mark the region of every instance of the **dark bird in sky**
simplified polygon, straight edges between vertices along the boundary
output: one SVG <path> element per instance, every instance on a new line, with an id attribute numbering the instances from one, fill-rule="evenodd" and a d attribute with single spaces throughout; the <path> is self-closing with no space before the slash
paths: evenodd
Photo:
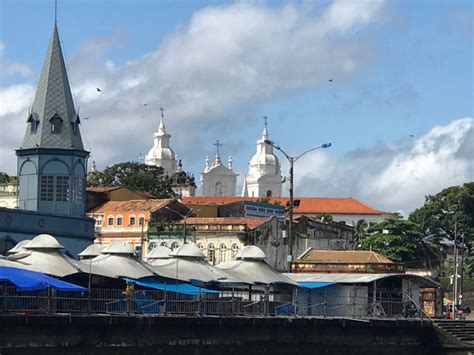
<path id="1" fill-rule="evenodd" d="M 412 134 L 410 134 L 410 137 L 414 137 L 414 135 Z"/>
<path id="2" fill-rule="evenodd" d="M 99 88 L 97 88 L 95 89 L 99 92 L 103 91 Z"/>
<path id="3" fill-rule="evenodd" d="M 329 79 L 329 82 L 333 82 L 333 79 Z"/>
<path id="4" fill-rule="evenodd" d="M 91 117 L 86 117 L 84 118 L 83 119 L 83 120 L 87 120 Z"/>
<path id="5" fill-rule="evenodd" d="M 146 102 L 144 105 L 145 106 L 147 106 Z"/>

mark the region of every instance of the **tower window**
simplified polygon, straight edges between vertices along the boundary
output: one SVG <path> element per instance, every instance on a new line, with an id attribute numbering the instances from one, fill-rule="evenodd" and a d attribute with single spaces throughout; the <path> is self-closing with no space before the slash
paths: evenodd
<path id="1" fill-rule="evenodd" d="M 57 176 L 56 179 L 56 201 L 61 202 L 68 202 L 70 199 L 70 197 L 69 176 Z"/>
<path id="2" fill-rule="evenodd" d="M 41 176 L 40 185 L 40 200 L 43 201 L 53 201 L 54 197 L 54 176 Z"/>
<path id="3" fill-rule="evenodd" d="M 39 121 L 34 118 L 33 115 L 30 115 L 27 121 L 28 122 L 30 123 L 30 129 L 31 133 L 36 133 L 38 128 Z"/>
<path id="4" fill-rule="evenodd" d="M 63 120 L 59 117 L 60 116 L 56 114 L 50 119 L 51 127 L 51 132 L 54 133 L 59 133 L 61 132 L 62 124 Z"/>
<path id="5" fill-rule="evenodd" d="M 270 190 L 269 189 L 266 193 L 266 197 L 272 197 L 272 191 Z"/>
<path id="6" fill-rule="evenodd" d="M 79 177 L 75 177 L 74 180 L 74 193 L 73 197 L 74 201 L 79 202 L 83 202 L 84 198 L 84 189 L 85 187 L 84 178 Z"/>

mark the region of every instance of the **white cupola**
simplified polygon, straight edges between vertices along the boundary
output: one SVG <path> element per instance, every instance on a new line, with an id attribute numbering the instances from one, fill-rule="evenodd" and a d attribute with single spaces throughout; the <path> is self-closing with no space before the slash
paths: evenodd
<path id="1" fill-rule="evenodd" d="M 269 139 L 269 135 L 267 125 L 267 118 L 265 117 L 265 124 L 261 139 L 257 141 L 257 145 L 256 154 L 250 159 L 248 173 L 245 178 L 244 187 L 242 194 L 245 197 L 281 197 L 282 193 L 282 183 L 281 168 L 279 160 L 273 151 L 273 146 L 265 142 Z"/>
<path id="2" fill-rule="evenodd" d="M 161 117 L 159 126 L 158 131 L 154 135 L 154 145 L 149 151 L 145 158 L 145 164 L 149 165 L 162 167 L 167 175 L 171 176 L 176 172 L 178 167 L 175 152 L 170 148 L 169 142 L 171 135 L 167 133 L 165 128 L 164 121 L 163 109 L 161 109 Z"/>

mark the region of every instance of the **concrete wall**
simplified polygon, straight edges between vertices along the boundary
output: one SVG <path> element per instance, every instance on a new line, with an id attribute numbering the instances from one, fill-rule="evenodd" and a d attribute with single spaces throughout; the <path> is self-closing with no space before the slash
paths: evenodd
<path id="1" fill-rule="evenodd" d="M 42 316 L 0 315 L 0 351 L 2 355 L 9 354 L 182 354 L 351 354 L 381 354 L 388 355 L 449 353 L 444 347 L 439 335 L 430 323 L 417 321 L 387 320 L 360 321 L 347 319 L 271 318 L 156 317 L 124 316 L 99 315 L 95 316 Z M 452 345 L 451 351 L 456 350 Z"/>

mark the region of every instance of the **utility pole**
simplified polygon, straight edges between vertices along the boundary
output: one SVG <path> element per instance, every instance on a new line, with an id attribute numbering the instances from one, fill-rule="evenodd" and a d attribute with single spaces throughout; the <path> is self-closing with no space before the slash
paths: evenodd
<path id="1" fill-rule="evenodd" d="M 289 237 L 289 254 L 287 258 L 288 266 L 288 272 L 291 272 L 291 265 L 293 261 L 293 244 L 294 240 L 293 235 L 293 226 L 294 198 L 293 194 L 294 190 L 293 186 L 294 182 L 294 174 L 293 170 L 294 162 L 294 157 L 289 157 L 290 167 L 289 174 L 290 172 L 290 184 L 289 193 L 290 197 L 289 202 L 289 223 L 288 227 Z"/>

